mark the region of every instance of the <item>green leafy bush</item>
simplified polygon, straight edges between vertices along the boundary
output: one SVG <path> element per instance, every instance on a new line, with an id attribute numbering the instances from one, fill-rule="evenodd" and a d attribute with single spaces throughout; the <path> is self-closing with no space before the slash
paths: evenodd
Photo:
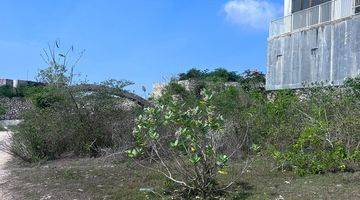
<path id="1" fill-rule="evenodd" d="M 347 152 L 345 147 L 340 141 L 332 142 L 326 139 L 324 128 L 319 125 L 321 127 L 310 127 L 304 130 L 296 141 L 291 147 L 291 149 L 284 153 L 277 151 L 273 152 L 274 157 L 280 162 L 284 164 L 290 164 L 294 168 L 296 173 L 300 175 L 313 174 L 324 173 L 329 171 L 333 172 L 340 171 L 349 170 L 347 163 L 353 161 L 353 154 Z"/>
<path id="2" fill-rule="evenodd" d="M 189 72 L 179 74 L 179 80 L 183 80 L 196 79 L 200 79 L 204 77 L 206 73 L 206 71 L 204 71 L 194 68 L 193 68 L 188 71 Z"/>
<path id="3" fill-rule="evenodd" d="M 206 84 L 213 83 L 218 83 L 235 82 L 239 83 L 240 87 L 248 91 L 252 90 L 256 90 L 260 89 L 263 90 L 265 85 L 265 75 L 261 72 L 249 70 L 244 71 L 241 75 L 234 71 L 229 71 L 223 68 L 218 68 L 212 71 L 206 70 L 200 70 L 195 68 L 191 68 L 188 72 L 179 74 L 179 79 L 177 79 L 181 81 L 186 80 L 192 80 L 203 84 L 205 84 L 201 82 L 206 82 Z"/>
<path id="4" fill-rule="evenodd" d="M 23 91 L 23 87 L 18 88 L 14 88 L 10 86 L 6 85 L 2 86 L 0 86 L 0 97 L 6 97 L 10 98 L 17 97 L 22 97 L 24 96 Z"/>
<path id="5" fill-rule="evenodd" d="M 319 87 L 317 88 L 309 88 L 294 96 L 296 100 L 291 103 L 290 109 L 284 109 L 285 113 L 292 112 L 288 118 L 288 114 L 283 118 L 278 121 L 281 123 L 287 121 L 292 123 L 285 123 L 284 129 L 281 129 L 283 133 L 292 133 L 280 141 L 285 145 L 277 149 L 273 155 L 283 165 L 289 165 L 294 168 L 297 173 L 301 175 L 321 173 L 332 171 L 332 172 L 348 170 L 353 170 L 358 165 L 359 161 L 356 154 L 359 150 L 360 133 L 357 131 L 360 127 L 357 119 L 360 113 L 359 104 L 359 100 L 354 94 L 351 88 L 338 89 L 334 88 Z M 297 121 L 289 117 L 296 115 Z M 276 112 L 278 116 L 282 116 L 282 112 Z M 268 138 L 272 138 L 271 134 Z"/>
<path id="6" fill-rule="evenodd" d="M 332 171 L 353 170 L 359 167 L 358 157 L 360 136 L 358 118 L 360 114 L 359 85 L 359 78 L 348 79 L 343 88 L 327 87 L 315 84 L 308 88 L 300 90 L 283 90 L 268 92 L 263 91 L 258 84 L 264 83 L 264 76 L 256 72 L 248 71 L 244 72 L 238 86 L 226 86 L 222 83 L 211 81 L 208 77 L 209 72 L 205 71 L 194 71 L 190 74 L 196 74 L 197 80 L 202 82 L 205 88 L 210 88 L 214 93 L 213 102 L 216 107 L 216 112 L 225 117 L 226 142 L 224 149 L 231 149 L 244 138 L 245 143 L 241 152 L 250 152 L 252 145 L 258 145 L 281 158 L 276 158 L 282 166 L 290 166 L 302 175 Z M 189 106 L 197 97 L 193 91 L 185 91 L 177 92 L 173 89 L 169 89 L 164 93 L 175 95 L 180 94 L 182 103 Z M 305 136 L 310 134 L 313 138 L 306 140 Z"/>
<path id="7" fill-rule="evenodd" d="M 0 86 L 0 96 L 3 97 L 8 97 L 10 98 L 14 96 L 14 90 L 13 92 L 12 87 L 6 85 L 4 86 Z"/>
<path id="8" fill-rule="evenodd" d="M 203 98 L 197 100 L 194 107 L 188 107 L 177 100 L 169 101 L 164 104 L 161 103 L 153 107 L 145 109 L 144 113 L 137 118 L 134 133 L 137 146 L 127 151 L 129 157 L 134 158 L 143 157 L 159 164 L 152 168 L 140 163 L 144 167 L 159 172 L 174 184 L 173 190 L 168 191 L 170 194 L 184 198 L 202 197 L 204 199 L 209 199 L 217 197 L 234 183 L 232 182 L 227 185 L 220 185 L 218 181 L 218 176 L 226 175 L 229 163 L 230 156 L 224 153 L 221 148 L 222 144 L 223 128 L 223 120 L 222 116 L 216 113 L 216 108 L 212 105 L 213 95 L 208 92 L 203 92 Z M 239 149 L 233 149 L 234 152 Z"/>
<path id="9" fill-rule="evenodd" d="M 34 87 L 29 87 L 24 90 L 24 94 L 33 101 L 34 107 L 23 114 L 23 120 L 14 132 L 11 143 L 10 150 L 12 154 L 28 162 L 36 162 L 42 160 L 50 160 L 60 158 L 66 153 L 71 153 L 77 156 L 97 156 L 101 155 L 103 149 L 118 149 L 131 144 L 132 140 L 131 133 L 135 119 L 134 107 L 126 108 L 122 107 L 124 99 L 111 92 L 114 88 L 122 89 L 128 82 L 124 85 L 122 81 L 111 80 L 107 85 L 93 85 L 95 89 L 90 91 L 77 85 L 71 85 L 73 78 L 72 69 L 68 70 L 65 65 L 68 63 L 67 53 L 54 53 L 59 48 L 57 42 L 54 50 L 50 49 L 48 55 L 55 56 L 51 58 L 47 57 L 48 68 L 40 71 L 39 75 L 39 79 L 48 84 L 46 86 Z"/>
<path id="10" fill-rule="evenodd" d="M 6 109 L 4 105 L 0 105 L 0 115 L 2 115 L 6 114 Z"/>
<path id="11" fill-rule="evenodd" d="M 39 90 L 41 90 L 42 86 L 21 86 L 18 88 L 14 88 L 10 86 L 6 85 L 4 86 L 0 86 L 0 97 L 6 97 L 10 98 L 17 97 L 28 97 L 32 96 L 32 94 Z"/>
<path id="12" fill-rule="evenodd" d="M 39 108 L 45 108 L 55 106 L 55 104 L 64 104 L 66 100 L 67 101 L 70 101 L 70 96 L 64 88 L 58 88 L 50 86 L 48 87 L 44 87 L 36 93 L 31 94 L 30 98 L 35 106 Z"/>
<path id="13" fill-rule="evenodd" d="M 13 154 L 28 162 L 36 162 L 40 160 L 49 160 L 61 158 L 62 154 L 67 153 L 72 153 L 78 156 L 97 156 L 101 154 L 101 148 L 107 148 L 116 149 L 120 146 L 131 144 L 131 132 L 133 125 L 132 119 L 136 116 L 133 110 L 127 111 L 115 105 L 122 104 L 121 100 L 110 94 L 98 92 L 94 92 L 90 94 L 86 94 L 79 92 L 74 93 L 68 92 L 66 88 L 50 88 L 45 90 L 39 95 L 35 95 L 36 106 L 23 114 L 23 121 L 16 130 L 12 138 L 11 149 Z"/>

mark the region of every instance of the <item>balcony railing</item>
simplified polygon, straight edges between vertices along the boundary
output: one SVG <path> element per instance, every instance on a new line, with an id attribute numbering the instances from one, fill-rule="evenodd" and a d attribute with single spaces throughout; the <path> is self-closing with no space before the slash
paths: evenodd
<path id="1" fill-rule="evenodd" d="M 355 11 L 356 15 L 358 13 L 360 13 L 360 0 L 355 0 Z"/>
<path id="2" fill-rule="evenodd" d="M 334 0 L 300 11 L 294 13 L 277 20 L 272 21 L 270 25 L 269 34 L 269 38 L 271 38 L 285 34 L 290 33 L 294 31 L 307 28 L 328 22 L 352 16 L 356 13 L 360 13 L 360 0 Z"/>

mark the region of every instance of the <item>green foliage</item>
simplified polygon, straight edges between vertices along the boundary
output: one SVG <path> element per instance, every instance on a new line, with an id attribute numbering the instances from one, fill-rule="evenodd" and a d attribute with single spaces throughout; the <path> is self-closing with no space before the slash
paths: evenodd
<path id="1" fill-rule="evenodd" d="M 223 68 L 218 68 L 212 71 L 195 69 L 196 68 L 191 68 L 188 72 L 179 74 L 179 81 L 186 80 L 192 80 L 198 82 L 215 83 L 238 82 L 242 88 L 248 91 L 256 89 L 263 89 L 265 84 L 265 76 L 262 72 L 247 70 L 244 73 L 240 74 L 234 71 L 228 71 Z"/>
<path id="2" fill-rule="evenodd" d="M 35 106 L 39 108 L 46 108 L 55 106 L 55 104 L 57 104 L 66 103 L 63 101 L 69 100 L 70 96 L 65 92 L 67 91 L 63 88 L 58 88 L 50 86 L 46 86 L 48 87 L 43 87 L 40 89 L 33 91 L 33 92 L 29 97 L 32 101 L 34 105 Z"/>
<path id="3" fill-rule="evenodd" d="M 186 73 L 183 73 L 179 74 L 179 80 L 188 80 L 195 79 L 200 80 L 200 79 L 209 81 L 218 82 L 236 82 L 241 80 L 242 76 L 232 71 L 230 72 L 223 68 L 218 68 L 213 71 L 209 72 L 208 70 L 201 70 L 193 68 Z"/>
<path id="4" fill-rule="evenodd" d="M 135 84 L 133 82 L 126 80 L 122 80 L 111 79 L 104 81 L 99 84 L 107 87 L 116 89 L 120 90 L 124 90 L 125 87 Z"/>
<path id="5" fill-rule="evenodd" d="M 0 115 L 2 115 L 6 114 L 7 108 L 6 110 L 5 106 L 0 104 Z"/>
<path id="6" fill-rule="evenodd" d="M 179 74 L 179 80 L 183 80 L 196 79 L 200 79 L 204 77 L 206 73 L 206 71 L 204 71 L 194 68 L 193 68 L 188 71 L 189 72 Z"/>
<path id="7" fill-rule="evenodd" d="M 217 82 L 237 82 L 241 80 L 242 78 L 242 76 L 237 74 L 236 72 L 232 71 L 230 71 L 230 72 L 223 68 L 218 68 L 213 71 L 206 74 L 205 77 L 206 80 Z"/>
<path id="8" fill-rule="evenodd" d="M 53 107 L 57 104 L 68 104 L 70 103 L 65 101 L 70 101 L 71 96 L 67 93 L 66 89 L 62 88 L 54 88 L 50 86 L 49 86 L 39 93 L 33 96 L 32 97 L 33 102 L 36 107 L 41 108 Z"/>
<path id="9" fill-rule="evenodd" d="M 247 70 L 242 74 L 242 77 L 239 82 L 240 82 L 242 87 L 246 90 L 248 91 L 258 89 L 263 89 L 265 84 L 266 79 L 265 78 L 265 74 L 262 73 L 262 72 Z"/>
<path id="10" fill-rule="evenodd" d="M 6 97 L 10 98 L 17 97 L 23 97 L 24 95 L 23 90 L 24 92 L 24 87 L 16 88 L 10 87 L 12 86 L 5 85 L 4 86 L 0 86 L 0 97 Z"/>
<path id="11" fill-rule="evenodd" d="M 33 101 L 34 107 L 23 114 L 23 120 L 13 135 L 10 148 L 12 154 L 28 162 L 36 162 L 42 160 L 49 160 L 61 158 L 64 153 L 71 153 L 78 156 L 100 156 L 102 148 L 110 148 L 115 149 L 120 146 L 129 145 L 131 137 L 131 130 L 133 126 L 133 122 L 134 114 L 131 108 L 127 110 L 121 108 L 122 99 L 108 91 L 109 86 L 121 89 L 124 86 L 122 81 L 111 80 L 107 82 L 105 87 L 95 87 L 100 89 L 94 90 L 90 92 L 81 90 L 75 90 L 72 84 L 73 78 L 73 66 L 69 72 L 66 66 L 68 59 L 68 53 L 74 49 L 72 48 L 65 53 L 55 53 L 60 48 L 57 41 L 54 49 L 49 49 L 49 52 L 44 51 L 46 55 L 44 59 L 48 63 L 49 67 L 40 71 L 38 78 L 48 85 L 37 87 L 29 87 L 24 90 L 24 94 Z"/>
<path id="12" fill-rule="evenodd" d="M 356 161 L 356 157 L 356 153 L 351 152 L 347 152 L 345 145 L 338 141 L 332 142 L 326 138 L 326 132 L 323 127 L 310 127 L 304 130 L 299 137 L 292 146 L 291 149 L 284 153 L 277 151 L 273 153 L 274 157 L 280 162 L 284 164 L 287 163 L 291 165 L 299 175 L 313 174 L 324 173 L 330 171 L 334 172 L 339 171 L 343 171 L 349 169 L 348 162 Z"/>
<path id="13" fill-rule="evenodd" d="M 111 148 L 115 149 L 119 146 L 131 141 L 130 133 L 133 125 L 131 119 L 132 111 L 125 111 L 120 108 L 114 108 L 114 105 L 121 103 L 117 98 L 110 95 L 99 92 L 95 92 L 91 94 L 85 95 L 81 93 L 71 93 L 68 88 L 56 88 L 49 86 L 51 88 L 44 88 L 40 94 L 35 95 L 35 107 L 23 114 L 23 121 L 14 133 L 12 138 L 11 149 L 12 153 L 18 157 L 28 162 L 36 162 L 42 160 L 51 160 L 61 158 L 62 154 L 70 152 L 78 156 L 99 156 L 101 148 Z"/>
<path id="14" fill-rule="evenodd" d="M 225 129 L 226 134 L 222 141 L 227 145 L 223 148 L 227 153 L 238 144 L 244 137 L 243 156 L 252 150 L 253 145 L 259 146 L 275 155 L 277 161 L 283 166 L 290 166 L 298 173 L 302 175 L 334 171 L 353 170 L 359 168 L 359 143 L 360 139 L 358 117 L 360 113 L 359 88 L 359 78 L 348 79 L 343 88 L 325 87 L 313 87 L 301 90 L 280 90 L 266 93 L 255 84 L 264 82 L 264 76 L 256 72 L 246 71 L 239 82 L 241 86 L 226 86 L 222 83 L 208 81 L 204 81 L 208 72 L 202 73 L 200 82 L 205 83 L 204 88 L 210 88 L 214 91 L 213 103 L 216 107 L 216 112 L 225 117 Z M 198 97 L 193 91 L 177 90 L 172 87 L 165 91 L 168 97 L 179 95 L 182 103 L 190 107 Z"/>
<path id="15" fill-rule="evenodd" d="M 217 180 L 217 176 L 222 175 L 226 175 L 230 158 L 219 147 L 221 143 L 221 132 L 224 127 L 224 122 L 223 117 L 216 112 L 216 107 L 212 105 L 213 95 L 205 90 L 202 94 L 203 98 L 197 100 L 194 107 L 189 107 L 177 100 L 169 101 L 165 104 L 159 104 L 155 107 L 145 109 L 143 114 L 137 118 L 134 133 L 137 146 L 127 151 L 129 157 L 134 158 L 144 156 L 159 163 L 159 167 L 155 170 L 160 172 L 170 181 L 177 185 L 177 189 L 173 193 L 179 192 L 181 196 L 188 198 L 199 196 L 206 198 L 211 198 L 217 196 L 222 190 Z M 170 128 L 171 133 L 163 132 L 164 128 Z"/>
<path id="16" fill-rule="evenodd" d="M 195 91 L 187 91 L 184 86 L 175 81 L 171 81 L 166 87 L 162 94 L 161 98 L 158 99 L 158 101 L 162 104 L 166 104 L 167 102 L 172 101 L 174 97 L 178 98 L 180 100 L 185 103 L 185 104 L 190 106 L 195 105 L 192 103 L 196 102 L 197 96 L 195 93 Z"/>
<path id="17" fill-rule="evenodd" d="M 360 124 L 357 121 L 360 111 L 357 106 L 359 102 L 358 98 L 354 98 L 353 91 L 321 87 L 323 88 L 313 88 L 304 90 L 303 92 L 294 96 L 296 100 L 286 101 L 279 106 L 288 109 L 280 109 L 281 112 L 274 112 L 273 115 L 283 116 L 278 121 L 283 124 L 284 129 L 281 129 L 281 134 L 285 134 L 286 137 L 281 139 L 283 145 L 275 151 L 274 156 L 282 165 L 290 165 L 300 175 L 312 174 L 350 170 L 360 161 L 356 159 L 356 155 L 359 149 L 358 143 L 360 140 L 358 129 Z M 291 118 L 295 115 L 297 119 Z M 269 139 L 273 136 L 269 134 Z M 287 121 L 286 124 L 281 122 Z"/>
<path id="18" fill-rule="evenodd" d="M 40 90 L 44 87 L 42 86 L 21 86 L 18 88 L 14 88 L 10 86 L 6 85 L 7 86 L 0 86 L 0 97 L 6 97 L 10 98 L 17 97 L 25 97 L 27 98 L 32 96 L 34 94 L 32 93 L 37 93 L 36 91 Z"/>
<path id="19" fill-rule="evenodd" d="M 0 86 L 0 96 L 3 97 L 13 97 L 14 95 L 14 91 L 13 93 L 12 87 L 6 85 L 4 86 Z"/>
<path id="20" fill-rule="evenodd" d="M 352 91 L 356 92 L 358 94 L 360 91 L 360 76 L 354 78 L 350 78 L 346 79 L 344 83 L 345 87 L 348 87 L 352 89 Z"/>
<path id="21" fill-rule="evenodd" d="M 70 79 L 68 75 L 67 77 L 66 75 L 68 72 L 65 65 L 58 65 L 58 63 L 56 62 L 51 62 L 51 66 L 50 66 L 47 68 L 39 71 L 38 78 L 39 81 L 46 84 L 54 84 L 59 86 L 63 86 L 68 84 L 70 83 Z"/>

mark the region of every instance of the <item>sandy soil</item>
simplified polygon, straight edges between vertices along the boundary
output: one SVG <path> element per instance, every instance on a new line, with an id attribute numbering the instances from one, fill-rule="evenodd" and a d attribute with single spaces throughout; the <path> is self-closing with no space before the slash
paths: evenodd
<path id="1" fill-rule="evenodd" d="M 10 196 L 5 189 L 5 185 L 7 184 L 7 180 L 6 179 L 8 175 L 8 171 L 5 169 L 5 165 L 10 159 L 10 155 L 0 149 L 0 199 L 5 200 L 10 199 Z M 9 138 L 9 132 L 0 132 L 0 148 Z"/>

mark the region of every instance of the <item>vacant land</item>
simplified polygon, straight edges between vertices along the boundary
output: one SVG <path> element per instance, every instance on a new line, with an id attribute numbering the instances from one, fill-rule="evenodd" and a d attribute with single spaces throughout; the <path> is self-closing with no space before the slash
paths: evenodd
<path id="1" fill-rule="evenodd" d="M 49 162 L 39 166 L 26 166 L 13 161 L 8 165 L 11 165 L 11 181 L 7 184 L 6 189 L 21 199 L 160 199 L 160 194 L 147 194 L 140 191 L 151 188 L 159 192 L 161 187 L 164 186 L 164 179 L 159 175 L 148 171 L 125 161 L 121 162 L 118 159 L 110 158 L 90 159 L 66 159 L 53 162 Z M 317 175 L 313 175 L 304 177 L 300 177 L 290 172 L 274 171 L 270 161 L 260 156 L 241 178 L 240 176 L 234 193 L 228 195 L 228 199 L 360 199 L 360 172 Z"/>
<path id="2" fill-rule="evenodd" d="M 0 150 L 0 199 L 6 200 L 7 199 L 12 199 L 11 194 L 10 192 L 5 189 L 5 185 L 8 185 L 9 172 L 6 168 L 6 166 L 7 162 L 11 159 L 10 155 Z M 0 132 L 0 146 L 1 148 L 2 144 L 8 140 L 9 136 L 9 132 L 1 131 Z"/>
<path id="3" fill-rule="evenodd" d="M 360 153 L 359 149 L 360 79 L 352 80 L 344 90 L 335 90 L 331 88 L 312 88 L 299 92 L 285 90 L 270 94 L 258 86 L 266 80 L 256 72 L 238 75 L 220 69 L 212 73 L 193 70 L 183 77 L 191 83 L 195 73 L 198 86 L 193 90 L 188 90 L 176 81 L 170 83 L 161 97 L 153 102 L 135 100 L 130 93 L 130 100 L 138 103 L 131 109 L 118 109 L 116 105 L 123 105 L 123 87 L 127 82 L 111 80 L 104 85 L 72 85 L 66 80 L 71 80 L 72 75 L 67 76 L 65 66 L 56 66 L 55 70 L 52 66 L 43 72 L 61 71 L 60 76 L 65 77 L 63 81 L 54 80 L 42 88 L 36 88 L 29 97 L 34 102 L 34 107 L 23 114 L 23 122 L 13 129 L 11 152 L 21 161 L 0 155 L 2 164 L 1 193 L 0 199 L 55 199 L 126 199 L 171 199 L 166 195 L 189 197 L 201 196 L 204 200 L 214 196 L 223 199 L 360 199 Z M 147 169 L 166 170 L 172 176 L 186 181 L 183 188 L 180 181 L 167 181 L 159 174 Z M 245 166 L 244 157 L 255 160 L 240 176 L 234 174 Z M 134 163 L 132 159 L 151 159 L 152 163 L 141 161 L 148 168 L 144 169 Z M 222 186 L 234 177 L 236 181 L 229 190 L 222 190 Z M 236 80 L 242 86 L 225 88 L 226 83 Z M 44 81 L 60 75 L 44 73 Z M 279 170 L 279 166 L 289 169 L 293 168 L 295 172 Z"/>

